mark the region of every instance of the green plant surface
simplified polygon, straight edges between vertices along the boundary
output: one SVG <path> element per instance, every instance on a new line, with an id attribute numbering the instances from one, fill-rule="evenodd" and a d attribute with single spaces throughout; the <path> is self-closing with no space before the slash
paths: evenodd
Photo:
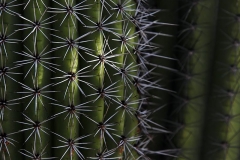
<path id="1" fill-rule="evenodd" d="M 2 143 L 2 147 L 6 152 L 1 152 L 0 159 L 8 159 L 10 154 L 18 155 L 18 150 L 16 150 L 16 147 L 19 148 L 22 146 L 23 141 L 22 137 L 20 137 L 16 134 L 16 131 L 21 129 L 22 125 L 16 125 L 15 121 L 20 120 L 21 116 L 20 111 L 22 111 L 22 106 L 16 100 L 19 96 L 15 91 L 15 89 L 21 90 L 20 84 L 16 82 L 22 81 L 21 69 L 13 65 L 15 64 L 13 63 L 22 58 L 20 55 L 14 55 L 15 48 L 17 50 L 21 50 L 21 45 L 17 42 L 21 41 L 21 34 L 17 33 L 14 33 L 14 30 L 18 27 L 14 26 L 15 23 L 19 23 L 22 21 L 18 17 L 14 16 L 14 12 L 19 13 L 22 7 L 13 7 L 12 10 L 13 12 L 1 12 L 0 17 L 0 77 L 0 136 L 7 141 Z M 11 143 L 7 143 L 8 139 Z M 18 141 L 18 143 L 15 142 Z M 21 155 L 18 156 L 21 157 Z"/>
<path id="2" fill-rule="evenodd" d="M 78 155 L 81 153 L 77 147 L 78 145 L 78 141 L 82 135 L 79 134 L 79 128 L 81 127 L 81 123 L 78 119 L 79 115 L 76 113 L 78 105 L 81 105 L 80 94 L 84 93 L 81 88 L 79 82 L 81 74 L 81 70 L 79 62 L 79 58 L 80 58 L 76 39 L 80 36 L 77 30 L 78 26 L 78 22 L 77 17 L 70 13 L 75 11 L 71 8 L 77 5 L 77 0 L 66 1 L 62 0 L 60 1 L 51 1 L 52 7 L 48 10 L 54 17 L 55 22 L 52 26 L 54 30 L 51 35 L 53 47 L 53 56 L 59 58 L 54 59 L 54 63 L 58 66 L 53 66 L 54 72 L 52 79 L 54 80 L 53 89 L 54 91 L 58 91 L 54 94 L 54 98 L 58 102 L 52 102 L 53 112 L 52 116 L 56 116 L 52 123 L 54 127 L 51 131 L 55 136 L 53 143 L 54 155 L 63 159 L 71 159 L 75 160 L 81 157 L 82 159 L 82 155 Z"/>
<path id="3" fill-rule="evenodd" d="M 86 85 L 82 85 L 85 92 L 86 96 L 81 95 L 82 103 L 89 103 L 90 107 L 92 105 L 91 112 L 86 113 L 86 117 L 83 121 L 83 126 L 88 126 L 81 130 L 82 134 L 91 134 L 92 136 L 86 138 L 86 141 L 91 142 L 89 149 L 82 152 L 88 157 L 94 157 L 97 153 L 101 153 L 104 149 L 104 140 L 100 133 L 102 133 L 101 129 L 102 125 L 98 122 L 102 122 L 103 120 L 105 105 L 104 90 L 103 90 L 106 86 L 104 85 L 105 65 L 106 65 L 103 60 L 105 53 L 106 44 L 105 44 L 103 35 L 101 30 L 98 29 L 97 23 L 101 24 L 102 18 L 103 18 L 101 13 L 103 8 L 100 1 L 94 1 L 96 2 L 90 1 L 85 2 L 93 10 L 84 10 L 84 14 L 89 16 L 83 21 L 84 25 L 80 24 L 79 27 L 80 34 L 93 33 L 82 39 L 85 40 L 90 41 L 90 43 L 86 43 L 87 48 L 92 49 L 89 51 L 83 51 L 81 52 L 85 60 L 85 61 L 81 59 L 80 65 L 82 69 L 83 68 L 89 66 L 89 73 L 90 77 L 83 78 L 83 80 L 90 84 L 91 86 Z"/>
<path id="4" fill-rule="evenodd" d="M 238 70 L 239 66 L 239 23 L 238 18 L 240 9 L 238 1 L 232 1 L 229 4 L 228 1 L 219 1 L 218 21 L 216 39 L 217 39 L 215 47 L 214 61 L 213 76 L 211 84 L 211 93 L 209 101 L 208 109 L 206 113 L 206 129 L 204 133 L 210 138 L 204 138 L 205 145 L 203 150 L 205 154 L 204 153 L 203 159 L 210 160 L 235 160 L 239 159 L 239 141 L 240 137 L 239 130 L 240 132 L 239 119 L 240 110 L 239 107 L 239 74 Z"/>
<path id="5" fill-rule="evenodd" d="M 211 63 L 213 57 L 215 34 L 216 20 L 217 16 L 216 11 L 218 2 L 214 0 L 208 1 L 209 0 L 193 1 L 186 0 L 179 3 L 178 12 L 180 16 L 179 19 L 179 28 L 178 41 L 175 46 L 176 52 L 176 56 L 178 59 L 176 77 L 174 83 L 174 89 L 177 93 L 173 95 L 174 99 L 172 102 L 172 108 L 170 112 L 170 116 L 172 119 L 170 123 L 173 125 L 172 132 L 169 137 L 173 145 L 178 149 L 177 158 L 172 159 L 187 160 L 187 159 L 196 160 L 200 160 L 200 154 L 202 140 L 201 140 L 205 114 L 205 108 L 208 103 L 209 87 L 211 68 L 212 64 Z"/>
<path id="6" fill-rule="evenodd" d="M 24 128 L 19 131 L 19 133 L 24 132 L 24 145 L 26 150 L 29 151 L 41 152 L 45 148 L 46 156 L 50 156 L 51 147 L 50 136 L 47 129 L 51 128 L 48 118 L 50 117 L 51 109 L 49 105 L 51 98 L 49 97 L 52 91 L 50 86 L 49 81 L 51 75 L 51 71 L 47 67 L 45 63 L 46 59 L 52 57 L 48 54 L 44 55 L 44 53 L 48 52 L 50 48 L 49 44 L 50 30 L 45 28 L 50 28 L 49 20 L 45 20 L 50 16 L 46 11 L 45 5 L 49 5 L 48 1 L 44 1 L 39 3 L 32 1 L 24 6 L 23 16 L 18 16 L 23 20 L 23 24 L 18 24 L 20 30 L 18 31 L 23 31 L 23 35 L 24 37 L 22 41 L 23 51 L 17 53 L 20 54 L 24 57 L 22 61 L 18 61 L 17 64 L 23 68 L 24 76 L 23 82 L 21 86 L 23 88 L 22 92 L 19 92 L 22 98 L 24 109 L 22 116 L 24 120 L 17 122 L 23 124 Z"/>

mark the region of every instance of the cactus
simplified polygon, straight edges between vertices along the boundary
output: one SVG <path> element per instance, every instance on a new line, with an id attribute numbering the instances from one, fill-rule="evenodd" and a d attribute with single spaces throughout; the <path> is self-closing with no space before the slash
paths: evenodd
<path id="1" fill-rule="evenodd" d="M 240 136 L 240 127 L 238 123 L 240 111 L 238 106 L 239 86 L 239 0 L 182 0 L 178 1 L 148 0 L 1 0 L 0 5 L 0 145 L 1 159 L 56 159 L 65 160 L 90 159 L 155 160 L 159 159 L 174 160 L 238 160 L 240 156 L 238 152 Z"/>
<path id="2" fill-rule="evenodd" d="M 148 60 L 147 54 L 150 49 L 157 47 L 151 42 L 156 36 L 148 29 L 157 24 L 157 21 L 151 22 L 149 18 L 159 11 L 152 13 L 146 1 L 123 0 L 37 0 L 2 0 L 0 4 L 1 14 L 0 18 L 1 38 L 1 107 L 0 146 L 1 159 L 117 159 L 148 159 L 148 153 L 155 152 L 146 148 L 151 130 L 158 133 L 166 131 L 150 119 L 151 110 L 145 110 L 143 106 L 150 95 L 148 90 L 154 89 L 163 89 L 154 82 L 150 82 L 153 69 L 147 68 Z"/>

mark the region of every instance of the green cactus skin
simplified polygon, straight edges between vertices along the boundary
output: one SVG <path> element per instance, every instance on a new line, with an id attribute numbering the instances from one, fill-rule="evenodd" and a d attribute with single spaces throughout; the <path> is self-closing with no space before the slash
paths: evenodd
<path id="1" fill-rule="evenodd" d="M 16 29 L 16 31 L 23 31 L 23 35 L 24 37 L 22 41 L 23 50 L 17 50 L 17 54 L 24 56 L 23 61 L 19 60 L 16 62 L 17 66 L 23 68 L 24 76 L 24 80 L 21 81 L 22 92 L 17 92 L 20 93 L 24 108 L 22 115 L 24 120 L 20 121 L 17 121 L 17 123 L 23 124 L 23 128 L 17 132 L 19 133 L 24 132 L 24 142 L 25 150 L 20 150 L 21 154 L 26 154 L 26 152 L 34 150 L 34 152 L 39 153 L 45 148 L 46 156 L 50 156 L 50 146 L 51 146 L 49 133 L 45 133 L 48 131 L 46 128 L 51 128 L 50 124 L 47 120 L 50 116 L 51 110 L 49 106 L 50 101 L 49 94 L 51 91 L 48 79 L 50 79 L 51 72 L 46 67 L 45 58 L 50 58 L 49 54 L 44 55 L 44 53 L 48 52 L 51 46 L 47 46 L 49 42 L 48 36 L 50 38 L 50 30 L 44 28 L 44 27 L 49 28 L 50 26 L 49 21 L 44 21 L 50 16 L 46 12 L 45 5 L 48 5 L 48 2 L 41 1 L 37 3 L 32 1 L 24 6 L 23 16 L 19 15 L 22 20 L 22 24 L 16 24 L 21 29 Z"/>
<path id="2" fill-rule="evenodd" d="M 21 120 L 21 116 L 20 111 L 23 111 L 21 106 L 15 99 L 20 96 L 15 92 L 16 89 L 20 91 L 21 87 L 17 82 L 21 81 L 23 77 L 21 75 L 22 70 L 20 68 L 16 68 L 13 63 L 22 58 L 20 55 L 14 55 L 14 50 L 21 50 L 21 45 L 18 43 L 21 39 L 21 34 L 17 33 L 14 33 L 14 30 L 18 27 L 14 26 L 15 23 L 19 23 L 22 21 L 17 16 L 13 16 L 13 12 L 7 12 L 1 11 L 0 18 L 0 32 L 1 36 L 0 51 L 0 110 L 0 134 L 2 138 L 6 140 L 2 145 L 2 149 L 0 152 L 0 159 L 5 159 L 3 158 L 9 159 L 9 154 L 18 155 L 18 150 L 15 148 L 21 148 L 23 141 L 22 137 L 19 137 L 15 132 L 23 127 L 21 125 L 17 125 L 14 121 Z M 21 6 L 19 7 L 13 7 L 11 11 L 18 13 L 21 11 Z M 10 138 L 15 139 L 18 143 L 14 141 L 10 140 Z M 9 153 L 3 152 L 3 150 L 7 151 L 8 149 Z M 9 140 L 12 144 L 8 144 Z M 18 158 L 22 158 L 20 154 Z M 13 5 L 17 3 L 12 3 Z"/>
<path id="3" fill-rule="evenodd" d="M 170 114 L 172 118 L 172 122 L 175 126 L 170 137 L 174 146 L 178 149 L 177 158 L 172 159 L 185 160 L 200 160 L 201 138 L 202 134 L 205 109 L 208 103 L 207 102 L 209 90 L 209 86 L 211 67 L 211 63 L 214 44 L 214 38 L 215 34 L 214 30 L 216 22 L 216 17 L 217 1 L 213 0 L 190 1 L 186 0 L 181 2 L 179 7 L 180 19 L 180 28 L 178 42 L 176 46 L 179 68 L 177 79 L 177 83 L 175 87 L 176 94 L 172 95 L 176 98 L 173 102 L 173 107 Z"/>
<path id="4" fill-rule="evenodd" d="M 101 11 L 102 9 L 101 2 L 98 0 L 94 1 L 86 1 L 85 4 L 89 6 L 90 10 L 83 10 L 84 15 L 88 15 L 89 17 L 83 21 L 84 25 L 79 24 L 79 30 L 81 35 L 91 32 L 94 32 L 86 37 L 82 39 L 87 41 L 91 40 L 91 42 L 84 45 L 88 48 L 92 50 L 88 51 L 82 51 L 81 53 L 86 60 L 81 59 L 80 66 L 82 68 L 89 66 L 89 71 L 88 75 L 92 75 L 89 77 L 83 78 L 83 80 L 91 84 L 91 87 L 85 84 L 81 85 L 81 86 L 85 92 L 85 95 L 93 95 L 84 97 L 86 96 L 81 95 L 82 103 L 89 103 L 92 111 L 86 114 L 87 118 L 83 117 L 82 123 L 83 121 L 83 126 L 88 126 L 81 130 L 81 134 L 86 135 L 91 134 L 92 136 L 86 138 L 86 141 L 91 143 L 89 147 L 92 149 L 81 151 L 87 157 L 94 157 L 97 153 L 101 153 L 103 149 L 103 139 L 101 139 L 100 134 L 95 135 L 97 130 L 99 129 L 97 124 L 103 120 L 104 110 L 105 109 L 104 98 L 101 98 L 102 88 L 106 87 L 104 84 L 104 76 L 105 72 L 103 63 L 98 58 L 99 54 L 103 56 L 104 50 L 104 42 L 103 35 L 96 29 L 98 28 L 96 24 L 101 21 L 102 17 L 101 16 Z M 96 26 L 93 28 L 89 27 L 91 26 Z"/>
<path id="5" fill-rule="evenodd" d="M 93 158 L 93 153 L 99 152 L 99 153 L 103 152 L 106 148 L 104 141 L 110 141 L 107 145 L 108 148 L 116 148 L 119 144 L 120 138 L 124 133 L 125 125 L 124 127 L 126 113 L 123 108 L 122 100 L 126 97 L 126 85 L 122 79 L 121 81 L 122 76 L 120 70 L 123 66 L 128 64 L 126 55 L 127 50 L 121 41 L 120 36 L 124 36 L 128 33 L 124 29 L 132 24 L 125 25 L 130 22 L 121 14 L 117 15 L 118 10 L 114 11 L 113 7 L 117 8 L 117 4 L 123 5 L 117 1 L 110 1 L 100 5 L 100 1 L 95 1 L 96 5 L 99 9 L 97 14 L 99 17 L 95 19 L 95 15 L 89 17 L 94 23 L 98 23 L 107 28 L 102 30 L 95 31 L 96 29 L 91 30 L 95 32 L 87 39 L 95 39 L 99 36 L 99 41 L 95 40 L 94 41 L 99 43 L 96 48 L 99 50 L 96 54 L 98 56 L 99 54 L 106 57 L 107 62 L 101 63 L 100 69 L 95 68 L 91 75 L 93 75 L 100 71 L 99 76 L 93 78 L 88 80 L 94 86 L 98 88 L 106 88 L 106 92 L 101 95 L 105 97 L 100 97 L 99 100 L 94 103 L 94 106 L 96 106 L 98 113 L 97 117 L 94 112 L 90 114 L 87 113 L 87 116 L 95 122 L 94 126 L 89 125 L 89 129 L 84 129 L 83 133 L 91 133 L 95 129 L 96 131 L 96 124 L 111 119 L 112 124 L 110 126 L 108 132 L 114 129 L 114 134 L 104 133 L 104 138 L 100 138 L 100 133 L 95 136 L 97 138 L 93 140 L 94 145 L 95 143 L 94 152 L 90 150 L 85 150 L 86 154 Z M 112 157 L 121 157 L 123 153 L 119 150 L 114 153 Z M 94 24 L 91 22 L 83 22 L 88 30 Z M 94 57 L 86 56 L 87 61 L 91 61 L 95 60 Z M 113 10 L 113 14 L 111 15 L 105 10 L 103 9 L 108 8 L 109 10 Z M 129 1 L 128 5 L 133 6 L 131 5 L 135 3 Z M 133 28 L 129 34 L 135 33 Z M 111 60 L 116 67 L 112 67 Z M 94 92 L 90 92 L 87 94 L 94 94 Z M 111 95 L 114 95 L 118 98 L 116 99 Z M 131 43 L 128 39 L 126 43 Z M 130 123 L 136 126 L 136 123 Z M 93 63 L 92 67 L 97 63 Z M 94 47 L 93 50 L 97 50 Z M 93 101 L 94 99 L 97 97 L 93 97 Z M 87 100 L 90 101 L 89 97 Z M 126 62 L 126 64 L 122 63 Z M 102 73 L 104 76 L 102 77 Z M 109 24 L 107 23 L 112 22 Z"/>
<path id="6" fill-rule="evenodd" d="M 54 17 L 57 21 L 53 26 L 56 32 L 52 33 L 53 42 L 54 56 L 61 58 L 59 59 L 55 59 L 55 64 L 59 64 L 59 67 L 55 67 L 56 72 L 53 77 L 55 81 L 53 85 L 55 89 L 53 90 L 60 91 L 55 94 L 55 98 L 58 102 L 54 103 L 54 115 L 60 115 L 54 119 L 53 123 L 54 127 L 53 132 L 58 138 L 54 140 L 54 153 L 57 157 L 61 157 L 64 159 L 71 159 L 76 160 L 79 156 L 75 153 L 80 150 L 72 147 L 78 146 L 75 140 L 80 136 L 79 128 L 81 127 L 79 121 L 76 116 L 80 116 L 76 112 L 78 106 L 81 102 L 80 98 L 81 90 L 81 85 L 79 82 L 81 72 L 79 72 L 80 68 L 80 56 L 78 56 L 78 47 L 75 46 L 76 40 L 80 35 L 77 30 L 78 26 L 78 21 L 76 17 L 71 13 L 72 9 L 78 2 L 74 0 L 68 1 L 61 0 L 63 1 L 55 1 L 51 3 L 53 7 L 49 10 L 56 16 Z M 60 11 L 65 7 L 67 8 L 64 13 Z M 57 148 L 61 146 L 65 146 L 66 147 Z M 70 147 L 72 149 L 67 149 Z M 65 45 L 65 47 L 61 46 Z M 65 111 L 65 113 L 61 112 Z"/>
<path id="7" fill-rule="evenodd" d="M 239 132 L 240 128 L 239 123 L 239 115 L 240 111 L 239 106 L 239 74 L 238 70 L 239 64 L 238 65 L 239 57 L 239 23 L 238 18 L 240 10 L 239 1 L 234 0 L 229 3 L 226 1 L 219 1 L 218 22 L 218 26 L 216 38 L 215 54 L 214 67 L 213 73 L 211 98 L 208 107 L 206 114 L 206 128 L 204 134 L 208 135 L 208 139 L 205 138 L 204 141 L 205 142 L 203 152 L 203 159 L 210 160 L 236 160 L 240 158 L 239 149 L 239 142 L 240 136 Z"/>
<path id="8" fill-rule="evenodd" d="M 13 65 L 18 60 L 22 57 L 14 54 L 15 49 L 17 50 L 21 50 L 21 45 L 17 42 L 21 41 L 21 34 L 17 33 L 14 33 L 14 30 L 18 28 L 13 24 L 21 23 L 21 19 L 16 16 L 14 16 L 14 12 L 17 13 L 21 12 L 21 6 L 12 6 L 17 4 L 15 3 L 11 3 L 12 8 L 11 12 L 1 11 L 0 18 L 0 31 L 1 35 L 0 63 L 0 106 L 1 110 L 0 127 L 0 134 L 2 139 L 6 141 L 1 142 L 2 147 L 0 155 L 0 159 L 9 159 L 10 155 L 18 155 L 20 159 L 22 156 L 18 154 L 17 148 L 22 147 L 23 141 L 23 135 L 19 136 L 16 132 L 22 128 L 22 125 L 16 125 L 15 121 L 20 121 L 22 120 L 20 111 L 22 111 L 22 107 L 21 103 L 16 100 L 20 95 L 15 92 L 21 90 L 21 86 L 16 82 L 20 82 L 22 80 L 21 69 Z"/>

